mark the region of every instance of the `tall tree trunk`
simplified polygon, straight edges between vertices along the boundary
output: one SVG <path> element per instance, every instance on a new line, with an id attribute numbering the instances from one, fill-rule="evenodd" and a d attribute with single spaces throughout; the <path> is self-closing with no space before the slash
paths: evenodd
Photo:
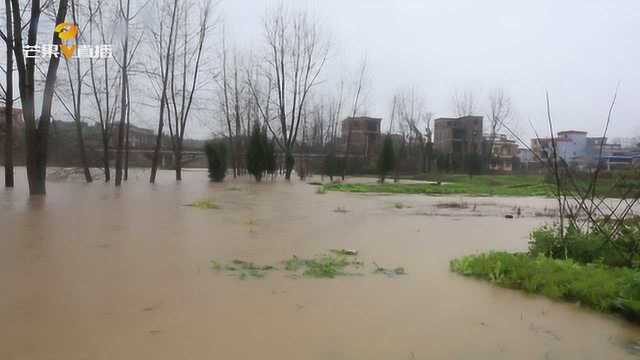
<path id="1" fill-rule="evenodd" d="M 130 90 L 129 83 L 127 83 L 127 103 L 130 105 L 127 107 L 126 124 L 125 144 L 124 163 L 124 181 L 128 180 L 129 159 L 130 139 L 130 112 L 131 108 L 130 103 L 131 103 Z"/>
<path id="2" fill-rule="evenodd" d="M 176 178 L 177 182 L 182 180 L 182 139 L 178 137 L 176 145 L 176 149 L 174 157 L 175 164 Z"/>
<path id="3" fill-rule="evenodd" d="M 103 164 L 105 175 L 105 182 L 109 182 L 111 178 L 110 179 L 110 174 L 109 153 L 109 141 L 107 136 L 103 134 Z"/>
<path id="4" fill-rule="evenodd" d="M 431 141 L 428 141 L 426 145 L 427 159 L 427 172 L 430 173 L 431 173 L 432 169 L 432 163 L 433 149 L 433 145 Z"/>
<path id="5" fill-rule="evenodd" d="M 162 140 L 164 123 L 164 117 L 165 107 L 168 103 L 167 95 L 167 91 L 169 67 L 169 63 L 171 56 L 171 48 L 174 35 L 174 30 L 178 0 L 174 0 L 173 6 L 171 23 L 168 44 L 166 49 L 164 73 L 162 75 L 162 91 L 160 99 L 160 105 L 158 131 L 152 161 L 150 179 L 150 183 L 155 183 L 161 148 L 162 144 Z"/>
<path id="6" fill-rule="evenodd" d="M 77 86 L 77 97 L 74 102 L 74 118 L 76 126 L 76 131 L 83 170 L 86 182 L 91 184 L 92 179 L 87 158 L 83 135 L 81 117 L 82 86 L 83 82 L 81 71 L 80 58 L 76 59 L 76 75 L 78 83 Z M 71 2 L 71 7 L 73 22 L 77 24 L 76 13 L 76 2 L 73 0 Z M 75 39 L 76 44 L 79 44 L 79 34 L 76 32 Z M 71 76 L 67 62 L 67 68 L 70 80 L 71 80 Z"/>
<path id="7" fill-rule="evenodd" d="M 10 188 L 14 186 L 13 151 L 13 64 L 13 55 L 12 51 L 13 41 L 13 31 L 11 13 L 11 5 L 10 0 L 5 0 L 6 22 L 6 28 L 7 32 L 6 37 L 6 84 L 5 117 L 5 145 L 4 149 L 5 187 Z"/>
<path id="8" fill-rule="evenodd" d="M 26 163 L 29 189 L 31 195 L 42 195 L 46 194 L 46 187 L 45 183 L 46 179 L 46 173 L 47 151 L 48 142 L 47 137 L 43 137 L 38 128 L 32 129 L 26 131 L 26 142 L 27 148 Z"/>
<path id="9" fill-rule="evenodd" d="M 128 50 L 129 42 L 130 5 L 130 0 L 126 0 L 126 4 L 127 10 L 120 9 L 125 21 L 125 29 L 122 60 L 122 75 L 121 98 L 120 120 L 118 127 L 118 139 L 116 157 L 116 175 L 115 186 L 121 186 L 123 175 L 123 153 L 124 147 L 125 125 L 127 109 L 129 105 L 127 101 L 128 99 L 127 91 L 129 87 L 128 84 L 128 68 L 129 54 Z"/>
<path id="10" fill-rule="evenodd" d="M 76 134 L 78 138 L 78 142 L 81 160 L 84 175 L 86 183 L 92 183 L 92 177 L 89 168 L 84 141 L 82 129 L 82 125 L 79 118 L 76 118 Z"/>
<path id="11" fill-rule="evenodd" d="M 45 84 L 42 96 L 42 103 L 41 112 L 37 122 L 35 114 L 35 83 L 34 79 L 35 69 L 35 59 L 26 57 L 23 50 L 22 15 L 19 0 L 12 0 L 13 31 L 14 43 L 13 48 L 17 64 L 19 79 L 19 86 L 25 126 L 27 173 L 30 195 L 46 195 L 46 173 L 48 136 L 52 103 L 59 61 L 58 57 L 51 56 L 45 79 Z M 37 41 L 38 27 L 41 12 L 39 0 L 32 0 L 31 6 L 27 45 L 36 45 Z M 56 16 L 56 24 L 64 21 L 67 12 L 68 0 L 60 0 Z M 54 32 L 52 41 L 53 45 L 60 45 L 61 40 Z"/>

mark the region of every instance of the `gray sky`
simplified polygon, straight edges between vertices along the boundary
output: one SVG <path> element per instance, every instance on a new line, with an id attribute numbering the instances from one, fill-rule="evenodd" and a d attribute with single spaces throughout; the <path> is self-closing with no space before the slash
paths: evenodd
<path id="1" fill-rule="evenodd" d="M 640 62 L 640 32 L 638 26 L 640 15 L 640 0 L 548 0 L 526 1 L 490 0 L 404 1 L 362 0 L 284 1 L 287 6 L 305 7 L 317 17 L 330 34 L 333 52 L 332 63 L 325 73 L 327 80 L 346 67 L 355 73 L 361 59 L 366 54 L 369 72 L 367 99 L 367 113 L 388 118 L 392 94 L 402 87 L 414 86 L 425 95 L 429 109 L 437 116 L 452 116 L 451 96 L 455 92 L 472 91 L 481 116 L 487 113 L 487 92 L 499 86 L 512 98 L 518 129 L 528 136 L 533 135 L 527 120 L 532 120 L 541 132 L 545 133 L 545 89 L 550 93 L 554 119 L 558 129 L 582 129 L 599 134 L 616 86 L 620 82 L 618 101 L 610 134 L 614 136 L 640 136 L 639 107 L 640 73 L 636 68 Z M 223 0 L 220 4 L 228 32 L 240 48 L 254 48 L 262 39 L 262 19 L 266 9 L 281 2 L 266 0 Z"/>

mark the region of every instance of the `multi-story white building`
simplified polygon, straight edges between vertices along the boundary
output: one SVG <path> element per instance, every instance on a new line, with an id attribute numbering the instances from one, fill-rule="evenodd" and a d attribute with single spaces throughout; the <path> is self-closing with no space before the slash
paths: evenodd
<path id="1" fill-rule="evenodd" d="M 558 132 L 555 140 L 558 157 L 562 159 L 568 163 L 582 166 L 587 165 L 593 165 L 598 163 L 600 154 L 600 149 L 602 146 L 602 157 L 609 155 L 610 147 L 607 143 L 607 138 L 597 137 L 588 137 L 587 132 L 583 131 L 570 130 Z M 532 145 L 532 149 L 536 156 L 535 157 L 543 160 L 549 158 L 553 153 L 553 143 L 551 138 L 536 139 L 531 140 Z"/>

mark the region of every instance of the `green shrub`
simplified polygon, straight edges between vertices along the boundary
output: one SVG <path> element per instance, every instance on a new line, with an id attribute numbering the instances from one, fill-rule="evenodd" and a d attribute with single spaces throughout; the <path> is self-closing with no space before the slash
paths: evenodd
<path id="1" fill-rule="evenodd" d="M 391 136 L 387 135 L 384 140 L 382 150 L 379 156 L 378 163 L 378 171 L 380 179 L 380 183 L 384 183 L 387 174 L 394 169 L 395 165 L 395 153 L 393 147 L 393 142 Z"/>
<path id="2" fill-rule="evenodd" d="M 598 262 L 606 265 L 619 267 L 623 266 L 632 267 L 637 267 L 640 263 L 640 224 L 637 220 L 629 219 L 620 229 L 619 236 L 613 241 L 609 241 L 607 234 L 613 233 L 613 225 L 600 221 L 586 232 L 571 226 L 566 227 L 564 241 L 561 239 L 559 225 L 544 226 L 533 231 L 530 236 L 529 249 L 532 256 L 543 255 L 553 258 L 560 259 L 568 258 L 581 263 L 589 263 Z"/>
<path id="3" fill-rule="evenodd" d="M 634 320 L 640 320 L 640 272 L 633 269 L 608 267 L 601 264 L 580 264 L 572 260 L 564 260 L 552 259 L 541 255 L 536 257 L 521 253 L 513 254 L 502 252 L 493 252 L 484 254 L 467 256 L 452 260 L 449 265 L 452 271 L 468 276 L 478 277 L 492 282 L 499 286 L 523 290 L 532 293 L 541 294 L 553 299 L 560 299 L 579 303 L 601 311 L 620 313 Z"/>
<path id="4" fill-rule="evenodd" d="M 207 142 L 205 146 L 205 152 L 208 160 L 208 164 L 209 178 L 213 181 L 218 182 L 222 182 L 226 175 L 227 167 L 227 145 L 223 142 Z"/>
<path id="5" fill-rule="evenodd" d="M 263 141 L 265 148 L 266 172 L 271 175 L 275 175 L 277 168 L 277 163 L 275 146 L 273 141 L 269 141 L 267 137 L 266 132 L 264 132 Z"/>
<path id="6" fill-rule="evenodd" d="M 324 171 L 324 175 L 328 176 L 329 177 L 331 181 L 333 181 L 333 177 L 338 175 L 338 161 L 335 152 L 331 149 L 328 154 L 325 156 L 323 169 Z"/>
<path id="7" fill-rule="evenodd" d="M 256 124 L 250 136 L 246 158 L 247 170 L 258 182 L 260 182 L 268 166 L 267 150 L 261 128 Z"/>

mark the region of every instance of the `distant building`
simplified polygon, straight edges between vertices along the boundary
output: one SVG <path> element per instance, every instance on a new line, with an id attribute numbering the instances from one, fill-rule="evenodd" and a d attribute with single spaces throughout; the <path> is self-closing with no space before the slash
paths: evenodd
<path id="1" fill-rule="evenodd" d="M 628 155 L 621 146 L 620 144 L 609 144 L 607 137 L 588 137 L 587 132 L 583 131 L 570 130 L 558 132 L 555 138 L 555 144 L 558 156 L 569 164 L 580 167 L 591 167 L 603 162 L 606 162 L 608 157 L 615 155 L 623 156 Z M 549 138 L 531 139 L 531 147 L 534 153 L 542 160 L 546 160 L 553 156 L 553 139 Z"/>
<path id="2" fill-rule="evenodd" d="M 465 155 L 472 153 L 475 154 L 481 154 L 483 145 L 483 116 L 465 116 L 458 118 L 439 118 L 434 120 L 434 149 L 439 153 L 448 157 L 450 166 L 454 168 L 458 168 L 463 166 Z"/>
<path id="3" fill-rule="evenodd" d="M 378 144 L 381 138 L 380 126 L 382 119 L 363 116 L 359 117 L 349 117 L 342 121 L 342 137 L 343 147 L 346 151 L 347 140 L 350 142 L 350 153 L 355 154 L 361 154 L 368 158 L 372 157 L 375 153 Z"/>
<path id="4" fill-rule="evenodd" d="M 138 149 L 150 149 L 154 147 L 156 142 L 156 135 L 154 130 L 130 125 L 129 128 L 129 143 L 131 148 Z M 110 147 L 114 148 L 118 148 L 118 124 L 114 125 L 110 139 Z M 125 137 L 126 135 L 126 126 L 125 128 Z"/>
<path id="5" fill-rule="evenodd" d="M 518 158 L 518 144 L 513 140 L 508 139 L 506 135 L 500 134 L 494 137 L 496 138 L 488 137 L 485 140 L 485 145 L 487 153 L 490 146 L 492 152 L 489 163 L 489 169 L 495 171 L 509 172 L 513 171 L 513 164 Z"/>

